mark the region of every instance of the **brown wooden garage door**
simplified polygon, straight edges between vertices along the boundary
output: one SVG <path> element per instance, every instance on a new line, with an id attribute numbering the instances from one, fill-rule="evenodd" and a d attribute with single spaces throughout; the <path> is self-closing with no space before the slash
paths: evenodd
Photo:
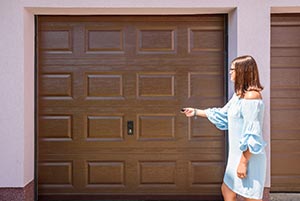
<path id="1" fill-rule="evenodd" d="M 76 16 L 38 16 L 38 176 L 38 195 L 84 195 L 90 195 L 132 195 L 175 195 L 220 196 L 220 186 L 224 172 L 225 156 L 224 135 L 204 119 L 188 119 L 180 113 L 180 108 L 186 106 L 208 107 L 214 105 L 221 106 L 224 102 L 224 53 L 225 17 L 221 15 L 204 16 Z"/>
<path id="2" fill-rule="evenodd" d="M 271 30 L 271 101 L 271 188 L 272 191 L 291 192 L 300 192 L 300 14 L 296 15 L 272 15 Z"/>

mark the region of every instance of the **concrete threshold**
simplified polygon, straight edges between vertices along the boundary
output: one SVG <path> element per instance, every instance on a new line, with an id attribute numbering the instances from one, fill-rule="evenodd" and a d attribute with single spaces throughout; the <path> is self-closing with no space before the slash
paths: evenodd
<path id="1" fill-rule="evenodd" d="M 300 201 L 300 193 L 270 193 L 270 201 Z"/>

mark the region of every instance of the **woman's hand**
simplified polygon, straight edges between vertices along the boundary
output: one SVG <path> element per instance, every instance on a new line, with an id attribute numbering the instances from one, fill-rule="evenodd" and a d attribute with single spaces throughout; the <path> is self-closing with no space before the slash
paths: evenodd
<path id="1" fill-rule="evenodd" d="M 193 117 L 195 113 L 195 109 L 193 108 L 183 108 L 186 109 L 182 112 L 188 117 Z"/>
<path id="2" fill-rule="evenodd" d="M 182 108 L 185 110 L 181 112 L 183 113 L 188 117 L 198 116 L 206 118 L 207 116 L 204 110 L 193 108 L 187 107 L 189 108 Z"/>
<path id="3" fill-rule="evenodd" d="M 247 173 L 248 161 L 249 161 L 251 157 L 251 153 L 248 148 L 247 150 L 242 153 L 239 164 L 237 170 L 237 176 L 241 179 L 243 179 L 247 177 Z"/>
<path id="4" fill-rule="evenodd" d="M 240 161 L 240 162 L 237 169 L 237 176 L 241 179 L 243 179 L 247 177 L 247 168 L 248 164 L 249 163 L 245 162 Z"/>

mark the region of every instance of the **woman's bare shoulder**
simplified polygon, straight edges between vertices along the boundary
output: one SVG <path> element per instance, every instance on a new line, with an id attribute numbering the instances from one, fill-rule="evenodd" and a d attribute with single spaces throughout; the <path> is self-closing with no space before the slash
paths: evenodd
<path id="1" fill-rule="evenodd" d="M 245 92 L 244 97 L 246 99 L 262 99 L 261 93 L 258 91 L 251 90 L 253 91 L 249 91 Z"/>

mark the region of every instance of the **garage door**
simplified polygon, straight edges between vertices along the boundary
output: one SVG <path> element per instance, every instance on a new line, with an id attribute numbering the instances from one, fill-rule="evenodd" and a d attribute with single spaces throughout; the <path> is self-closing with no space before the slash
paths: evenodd
<path id="1" fill-rule="evenodd" d="M 300 14 L 296 15 L 272 15 L 271 32 L 271 103 L 271 188 L 272 191 L 291 192 L 300 192 Z"/>
<path id="2" fill-rule="evenodd" d="M 225 18 L 222 14 L 210 16 L 118 16 L 38 16 L 38 193 L 41 197 L 66 195 L 87 200 L 88 196 L 120 195 L 147 196 L 178 195 L 189 196 L 194 195 L 219 197 L 225 162 L 224 135 L 205 119 L 188 119 L 180 113 L 180 108 L 187 106 L 206 108 L 214 105 L 221 106 L 224 102 L 224 52 Z"/>

